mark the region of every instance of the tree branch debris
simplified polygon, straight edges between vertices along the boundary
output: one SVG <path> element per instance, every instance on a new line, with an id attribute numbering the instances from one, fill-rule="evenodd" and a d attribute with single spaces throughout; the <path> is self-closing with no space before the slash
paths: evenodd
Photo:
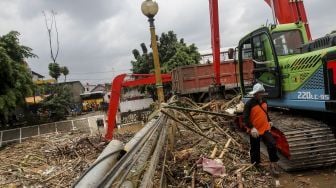
<path id="1" fill-rule="evenodd" d="M 240 101 L 240 95 L 229 101 L 214 101 L 204 104 L 197 104 L 187 98 L 181 98 L 170 105 L 164 106 L 161 112 L 176 122 L 180 133 L 176 134 L 174 150 L 169 152 L 165 160 L 160 165 L 165 167 L 157 168 L 159 175 L 165 174 L 166 186 L 171 187 L 237 187 L 241 188 L 246 187 L 275 187 L 275 181 L 265 168 L 256 168 L 254 164 L 250 164 L 249 153 L 249 146 L 239 135 L 234 125 L 234 115 L 230 115 L 225 111 L 230 108 L 234 108 Z M 200 159 L 203 159 L 203 165 L 199 164 Z M 221 169 L 223 170 L 221 175 L 218 175 Z M 204 165 L 211 164 L 209 167 Z M 169 108 L 169 112 L 165 110 Z M 174 116 L 171 114 L 178 114 Z"/>
<path id="2" fill-rule="evenodd" d="M 82 133 L 77 132 L 77 133 L 72 132 L 70 133 L 50 134 L 32 138 L 26 140 L 20 144 L 12 144 L 0 150 L 0 187 L 70 187 L 73 182 L 81 175 L 98 156 L 102 151 L 106 143 L 102 142 L 100 136 L 96 136 L 92 137 Z"/>

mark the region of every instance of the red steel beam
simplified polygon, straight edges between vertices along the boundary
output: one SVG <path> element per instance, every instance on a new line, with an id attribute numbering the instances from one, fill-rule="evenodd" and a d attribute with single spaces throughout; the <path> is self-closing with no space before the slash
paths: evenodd
<path id="1" fill-rule="evenodd" d="M 280 24 L 293 23 L 300 21 L 301 21 L 305 24 L 308 40 L 312 40 L 311 35 L 310 28 L 308 22 L 307 16 L 304 5 L 303 0 L 264 0 L 272 9 L 272 3 L 274 7 L 274 13 L 276 18 Z"/>
<path id="2" fill-rule="evenodd" d="M 116 124 L 116 116 L 119 104 L 119 102 L 122 86 L 124 79 L 127 75 L 128 74 L 122 74 L 115 77 L 112 82 L 112 86 L 111 90 L 109 106 L 108 111 L 108 125 L 105 137 L 108 140 L 112 140 L 114 128 Z"/>
<path id="3" fill-rule="evenodd" d="M 141 77 L 143 78 L 128 81 L 124 81 L 124 80 L 128 75 L 126 74 L 122 74 L 115 77 L 112 82 L 112 86 L 111 90 L 109 106 L 108 111 L 108 125 L 107 130 L 105 135 L 105 139 L 110 140 L 112 140 L 113 136 L 114 129 L 116 125 L 116 117 L 119 106 L 119 103 L 122 87 L 131 87 L 149 84 L 155 84 L 156 82 L 155 75 L 153 74 L 128 74 L 130 75 L 128 76 Z M 162 83 L 171 82 L 171 75 L 169 74 L 161 74 L 162 79 Z"/>
<path id="4" fill-rule="evenodd" d="M 211 27 L 211 42 L 213 58 L 214 73 L 215 79 L 215 83 L 216 85 L 220 85 L 220 40 L 219 27 L 218 7 L 218 0 L 209 0 L 210 21 Z"/>

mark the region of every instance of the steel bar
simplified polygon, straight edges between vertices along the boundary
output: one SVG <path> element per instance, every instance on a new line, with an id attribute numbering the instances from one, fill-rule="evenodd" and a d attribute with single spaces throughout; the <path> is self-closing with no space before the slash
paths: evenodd
<path id="1" fill-rule="evenodd" d="M 157 131 L 153 132 L 149 139 L 148 139 L 144 145 L 136 155 L 130 165 L 126 169 L 124 174 L 119 178 L 117 183 L 113 184 L 114 187 L 120 187 L 122 182 L 123 182 L 127 179 L 128 180 L 134 179 L 133 183 L 137 188 L 138 180 L 139 178 L 144 170 L 145 170 L 147 162 L 149 158 L 152 154 L 153 149 L 155 146 L 162 130 L 162 126 L 160 126 Z"/>
<path id="2" fill-rule="evenodd" d="M 164 157 L 162 165 L 160 180 L 160 188 L 166 188 L 167 186 L 166 182 L 165 169 L 167 156 L 168 146 L 166 146 L 165 153 L 164 152 Z"/>
<path id="3" fill-rule="evenodd" d="M 164 116 L 160 115 L 157 119 L 153 120 L 151 124 L 151 128 L 147 129 L 147 131 L 143 133 L 141 133 L 145 135 L 139 139 L 136 140 L 138 140 L 137 142 L 133 141 L 129 141 L 132 143 L 128 144 L 131 146 L 127 149 L 127 152 L 117 163 L 108 173 L 99 184 L 98 187 L 109 187 L 113 185 L 113 184 L 117 179 L 117 178 L 122 176 L 125 172 L 124 170 L 131 164 L 136 154 L 144 145 L 158 128 L 162 123 L 164 119 Z"/>
<path id="4" fill-rule="evenodd" d="M 163 146 L 166 141 L 167 130 L 167 126 L 163 126 L 162 129 L 159 139 L 157 142 L 156 146 L 154 151 L 149 165 L 146 171 L 140 185 L 140 188 L 146 188 L 153 187 L 153 183 L 152 181 L 156 167 L 159 161 L 159 159 Z"/>

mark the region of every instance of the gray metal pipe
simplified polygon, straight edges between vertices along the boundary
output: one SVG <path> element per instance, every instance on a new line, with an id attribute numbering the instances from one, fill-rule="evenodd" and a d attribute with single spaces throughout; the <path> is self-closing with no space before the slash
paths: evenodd
<path id="1" fill-rule="evenodd" d="M 125 179 L 131 180 L 136 187 L 138 187 L 139 180 L 143 171 L 146 167 L 147 166 L 147 162 L 150 157 L 151 156 L 155 146 L 157 143 L 161 131 L 160 130 L 162 126 L 160 126 L 157 131 L 153 132 L 153 133 L 146 143 L 143 146 L 140 150 L 136 157 L 130 166 L 132 166 L 126 174 L 122 177 L 121 176 L 121 181 L 123 181 Z"/>
<path id="2" fill-rule="evenodd" d="M 124 149 L 124 150 L 128 152 L 121 158 L 107 174 L 102 180 L 99 184 L 99 187 L 109 187 L 113 185 L 113 187 L 120 187 L 120 183 L 119 185 L 114 185 L 113 183 L 119 178 L 120 178 L 124 179 L 127 175 L 129 171 L 137 161 L 139 159 L 140 155 L 135 154 L 139 152 L 141 153 L 142 149 L 143 148 L 145 143 L 149 141 L 148 139 L 150 139 L 156 131 L 157 131 L 158 127 L 162 121 L 161 117 L 150 120 L 147 124 L 146 124 L 144 128 L 139 131 L 126 145 Z"/>
<path id="3" fill-rule="evenodd" d="M 144 175 L 140 185 L 140 188 L 149 188 L 153 187 L 153 181 L 152 181 L 155 171 L 157 164 L 158 164 L 160 155 L 163 147 L 166 140 L 167 132 L 167 126 L 163 126 L 158 140 L 156 144 L 155 149 L 152 156 L 149 164 L 145 174 Z"/>
<path id="4" fill-rule="evenodd" d="M 117 161 L 117 158 L 119 155 L 121 150 L 123 149 L 124 145 L 121 141 L 116 140 L 112 140 L 106 147 L 96 160 L 92 165 L 96 165 L 91 170 L 87 172 L 75 186 L 77 188 L 93 188 L 97 187 L 97 186 L 100 181 L 114 165 Z M 112 156 L 108 157 L 102 161 L 101 160 L 108 155 L 115 152 Z"/>
<path id="5" fill-rule="evenodd" d="M 153 125 L 157 120 L 157 118 L 154 118 L 152 119 L 147 123 L 146 124 L 140 131 L 136 133 L 132 139 L 125 145 L 124 149 L 126 152 L 130 151 L 133 147 L 137 145 L 142 138 L 146 135 L 153 126 Z"/>

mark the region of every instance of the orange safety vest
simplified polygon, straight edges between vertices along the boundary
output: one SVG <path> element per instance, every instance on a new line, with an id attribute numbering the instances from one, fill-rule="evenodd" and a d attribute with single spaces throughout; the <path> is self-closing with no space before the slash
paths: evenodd
<path id="1" fill-rule="evenodd" d="M 259 135 L 262 135 L 267 131 L 271 129 L 270 125 L 268 121 L 267 114 L 267 105 L 264 101 L 261 105 L 255 105 L 251 108 L 250 115 L 249 119 L 251 124 L 258 130 Z"/>

